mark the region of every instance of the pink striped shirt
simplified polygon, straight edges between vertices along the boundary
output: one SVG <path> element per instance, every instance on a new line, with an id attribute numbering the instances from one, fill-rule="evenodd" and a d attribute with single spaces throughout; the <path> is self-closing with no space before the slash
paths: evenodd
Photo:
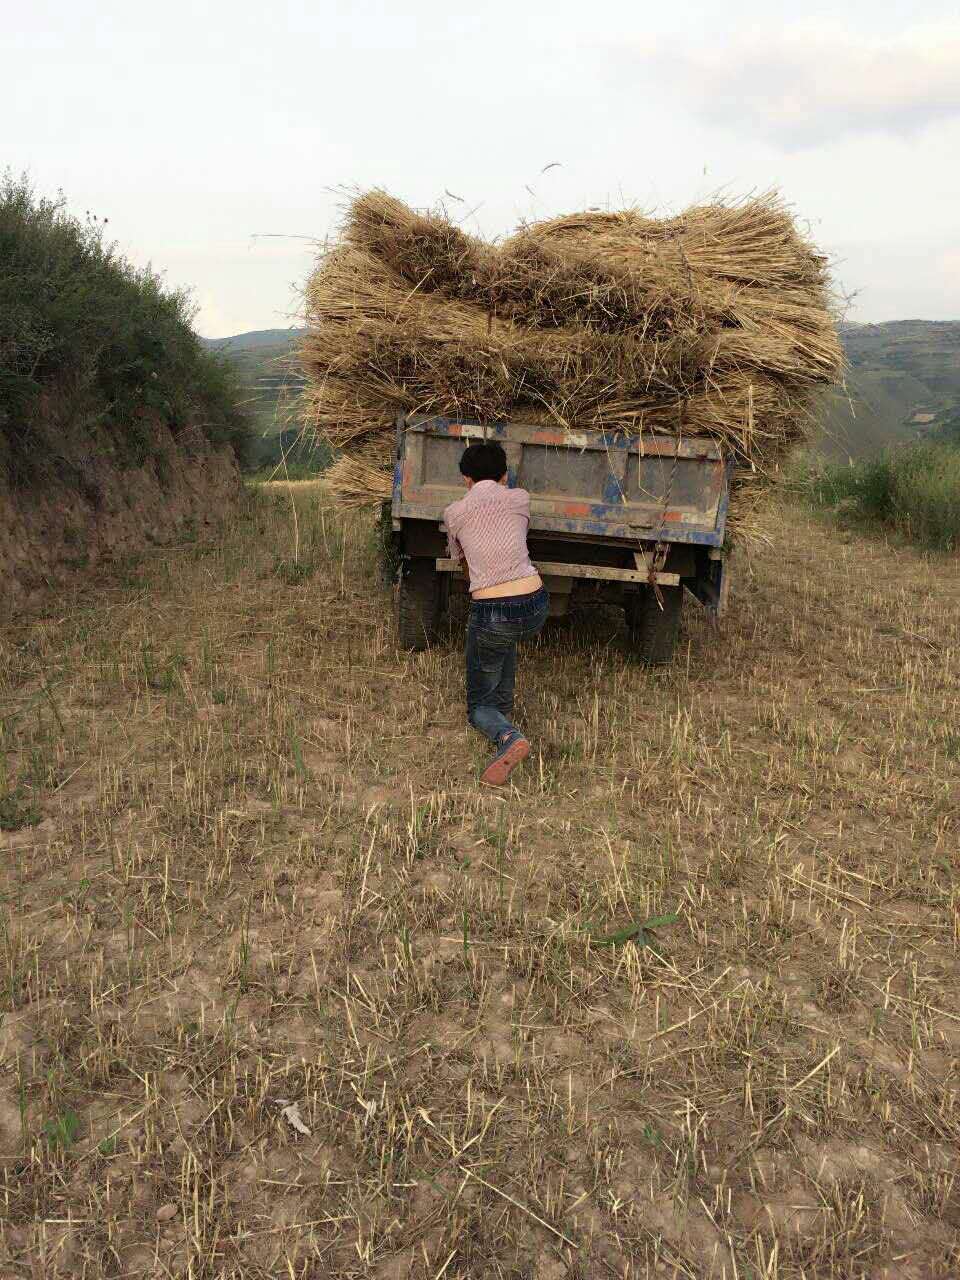
<path id="1" fill-rule="evenodd" d="M 470 591 L 474 592 L 533 575 L 537 573 L 530 560 L 526 541 L 529 522 L 530 498 L 526 490 L 506 487 L 492 480 L 476 482 L 464 498 L 446 507 L 444 521 L 447 529 L 450 559 L 466 559 L 470 575 Z"/>

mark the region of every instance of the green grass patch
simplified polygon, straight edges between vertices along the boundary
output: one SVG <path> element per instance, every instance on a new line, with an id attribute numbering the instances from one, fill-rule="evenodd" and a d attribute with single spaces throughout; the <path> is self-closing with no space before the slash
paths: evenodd
<path id="1" fill-rule="evenodd" d="M 800 480 L 801 491 L 815 507 L 834 511 L 857 520 L 896 530 L 910 540 L 929 550 L 951 552 L 960 548 L 960 450 L 946 443 L 920 443 L 891 449 L 876 457 L 850 465 L 829 465 L 810 468 Z"/>
<path id="2" fill-rule="evenodd" d="M 44 1133 L 51 1147 L 67 1148 L 73 1144 L 79 1133 L 81 1125 L 78 1115 L 71 1110 L 66 1110 L 61 1114 L 48 1120 L 44 1126 Z"/>
<path id="3" fill-rule="evenodd" d="M 258 482 L 273 480 L 302 480 L 316 478 L 328 468 L 332 460 L 332 454 L 327 446 L 313 439 L 302 430 L 291 430 L 259 436 L 252 442 L 250 458 L 251 481 Z"/>
<path id="4" fill-rule="evenodd" d="M 319 479 L 327 468 L 327 463 L 319 464 L 287 462 L 289 463 L 279 463 L 262 467 L 249 474 L 248 478 L 251 483 L 264 483 L 274 481 L 298 481 Z"/>

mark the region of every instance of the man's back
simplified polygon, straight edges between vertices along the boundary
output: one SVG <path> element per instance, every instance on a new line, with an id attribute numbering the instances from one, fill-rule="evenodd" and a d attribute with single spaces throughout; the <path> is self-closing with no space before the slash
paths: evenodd
<path id="1" fill-rule="evenodd" d="M 522 489 L 511 489 L 493 480 L 481 480 L 474 484 L 464 498 L 450 505 L 444 514 L 452 558 L 466 558 L 470 573 L 470 591 L 475 592 L 535 574 L 527 548 L 530 501 L 529 493 Z"/>

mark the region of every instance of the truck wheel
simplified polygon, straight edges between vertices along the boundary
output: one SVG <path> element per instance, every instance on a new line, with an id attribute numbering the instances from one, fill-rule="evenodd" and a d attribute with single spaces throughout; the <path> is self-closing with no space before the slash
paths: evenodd
<path id="1" fill-rule="evenodd" d="M 406 561 L 401 568 L 398 593 L 398 637 L 401 647 L 411 651 L 420 651 L 430 646 L 436 639 L 439 622 L 441 599 L 440 575 L 431 559 L 417 558 Z"/>
<path id="2" fill-rule="evenodd" d="M 654 590 L 648 587 L 632 597 L 626 606 L 627 623 L 634 652 L 641 662 L 647 665 L 666 665 L 672 660 L 678 637 L 683 598 L 683 586 L 660 588 L 663 608 L 658 602 Z"/>

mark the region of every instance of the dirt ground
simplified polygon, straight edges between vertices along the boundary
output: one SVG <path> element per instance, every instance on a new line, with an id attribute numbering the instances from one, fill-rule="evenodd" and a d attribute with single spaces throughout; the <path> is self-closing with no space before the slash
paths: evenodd
<path id="1" fill-rule="evenodd" d="M 960 820 L 960 576 L 957 564 L 841 534 L 788 507 L 771 520 L 772 547 L 740 562 L 729 618 L 718 629 L 691 607 L 675 667 L 652 673 L 634 664 L 615 614 L 557 622 L 521 665 L 522 718 L 537 748 L 510 793 L 483 791 L 474 782 L 485 750 L 464 724 L 459 635 L 424 656 L 398 653 L 367 525 L 336 518 L 313 489 L 299 492 L 295 534 L 289 493 L 254 495 L 225 541 L 160 549 L 0 630 L 0 1157 L 0 1276 L 485 1279 L 947 1277 L 960 1269 Z"/>

